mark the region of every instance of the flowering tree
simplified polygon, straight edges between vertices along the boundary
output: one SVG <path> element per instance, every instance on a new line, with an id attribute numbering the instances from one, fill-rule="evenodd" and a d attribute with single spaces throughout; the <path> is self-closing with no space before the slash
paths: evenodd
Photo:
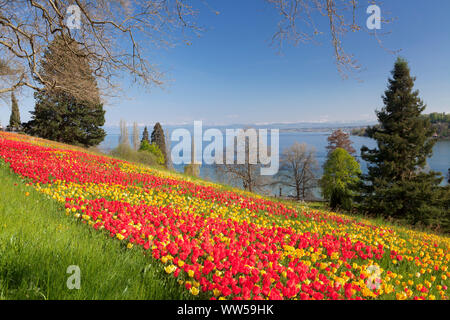
<path id="1" fill-rule="evenodd" d="M 340 129 L 333 131 L 331 135 L 327 138 L 328 142 L 328 146 L 327 147 L 329 154 L 337 148 L 341 148 L 345 150 L 350 154 L 354 155 L 356 151 L 352 146 L 352 142 L 349 137 L 349 134 L 346 133 Z"/>

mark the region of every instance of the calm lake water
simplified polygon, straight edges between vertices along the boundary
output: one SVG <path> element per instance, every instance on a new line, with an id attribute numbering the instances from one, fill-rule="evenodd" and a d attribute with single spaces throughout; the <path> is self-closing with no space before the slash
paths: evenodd
<path id="1" fill-rule="evenodd" d="M 316 156 L 319 166 L 319 177 L 322 173 L 322 166 L 326 160 L 327 150 L 326 151 L 327 141 L 330 131 L 322 132 L 280 132 L 280 153 L 285 149 L 289 147 L 296 142 L 301 143 L 305 143 L 309 146 L 315 148 L 316 152 Z M 433 155 L 428 159 L 426 169 L 430 169 L 436 171 L 441 172 L 444 177 L 447 177 L 447 173 L 450 166 L 450 141 L 438 141 L 433 148 Z M 376 147 L 376 142 L 368 137 L 351 136 L 350 138 L 353 143 L 353 147 L 357 152 L 362 171 L 367 173 L 367 164 L 359 156 L 361 147 L 365 145 L 370 148 Z M 117 146 L 119 138 L 118 129 L 117 128 L 106 129 L 108 135 L 99 147 L 106 151 L 110 150 Z M 201 176 L 214 180 L 214 173 L 210 166 L 201 166 Z M 183 165 L 177 165 L 173 167 L 179 172 L 183 172 Z M 169 134 L 173 128 L 166 128 Z M 443 184 L 446 184 L 447 179 L 444 179 Z M 141 131 L 140 137 L 143 135 Z"/>

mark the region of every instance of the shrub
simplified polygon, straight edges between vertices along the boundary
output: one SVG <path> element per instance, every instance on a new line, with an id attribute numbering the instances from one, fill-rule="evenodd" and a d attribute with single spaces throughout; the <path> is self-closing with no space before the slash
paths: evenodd
<path id="1" fill-rule="evenodd" d="M 143 140 L 139 149 L 140 152 L 148 152 L 155 156 L 156 159 L 158 164 L 163 165 L 164 165 L 165 161 L 164 156 L 160 149 L 155 143 L 151 143 L 151 145 L 147 140 Z"/>
<path id="2" fill-rule="evenodd" d="M 332 152 L 330 153 L 326 162 L 324 165 L 324 173 L 320 183 L 322 189 L 322 193 L 325 199 L 329 201 L 330 207 L 333 209 L 341 208 L 339 209 L 350 210 L 352 206 L 353 190 L 354 186 L 359 182 L 359 176 L 361 172 L 359 164 L 347 151 L 341 148 L 337 148 Z"/>
<path id="3" fill-rule="evenodd" d="M 200 165 L 196 164 L 187 164 L 184 168 L 184 173 L 191 176 L 198 177 L 199 177 L 200 173 Z"/>
<path id="4" fill-rule="evenodd" d="M 157 158 L 153 153 L 146 151 L 137 151 L 133 149 L 130 145 L 126 144 L 120 144 L 109 153 L 113 156 L 127 161 L 139 163 L 152 166 L 159 165 L 160 163 Z"/>

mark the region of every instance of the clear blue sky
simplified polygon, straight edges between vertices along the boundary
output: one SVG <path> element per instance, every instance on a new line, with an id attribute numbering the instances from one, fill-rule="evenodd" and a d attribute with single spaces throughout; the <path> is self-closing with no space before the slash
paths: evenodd
<path id="1" fill-rule="evenodd" d="M 358 76 L 362 82 L 352 79 L 343 80 L 336 70 L 332 49 L 328 36 L 322 36 L 320 45 L 309 43 L 295 47 L 286 44 L 282 56 L 269 46 L 271 36 L 276 29 L 277 15 L 263 0 L 210 0 L 211 7 L 221 12 L 217 16 L 204 6 L 200 7 L 199 23 L 209 28 L 201 37 L 192 39 L 192 45 L 180 44 L 175 48 L 154 52 L 152 56 L 163 71 L 167 71 L 168 83 L 164 89 L 155 88 L 147 92 L 138 87 L 131 86 L 124 80 L 122 84 L 127 96 L 105 105 L 107 125 L 116 125 L 122 117 L 130 123 L 136 121 L 141 124 L 151 124 L 157 121 L 167 124 L 181 123 L 202 120 L 209 124 L 319 121 L 342 121 L 375 120 L 374 109 L 382 107 L 381 96 L 386 87 L 388 77 L 396 57 L 380 47 L 374 38 L 365 31 L 347 36 L 343 41 L 347 51 L 355 54 L 364 69 Z M 447 16 L 450 11 L 450 0 L 390 0 L 381 5 L 382 15 L 389 11 L 397 20 L 381 29 L 392 33 L 383 37 L 383 45 L 390 49 L 401 49 L 400 55 L 409 60 L 413 75 L 417 76 L 416 87 L 428 106 L 426 112 L 450 112 L 450 23 Z M 22 120 L 29 120 L 29 112 L 33 107 L 33 99 L 22 97 L 20 103 Z M 11 108 L 1 105 L 0 110 L 0 122 L 6 126 Z M 357 18 L 364 27 L 368 16 L 364 7 L 359 10 Z M 327 31 L 327 25 L 322 23 L 322 30 Z"/>

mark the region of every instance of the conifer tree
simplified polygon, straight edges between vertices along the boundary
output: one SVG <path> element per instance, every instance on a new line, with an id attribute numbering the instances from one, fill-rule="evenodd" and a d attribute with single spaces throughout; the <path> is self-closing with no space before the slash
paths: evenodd
<path id="1" fill-rule="evenodd" d="M 9 129 L 15 131 L 19 130 L 21 125 L 20 116 L 20 114 L 17 100 L 13 91 L 11 94 L 11 113 L 9 125 Z"/>
<path id="2" fill-rule="evenodd" d="M 368 174 L 363 176 L 364 182 L 361 186 L 362 194 L 362 208 L 367 212 L 374 214 L 408 220 L 412 225 L 419 222 L 429 224 L 448 225 L 449 214 L 443 207 L 448 194 L 448 188 L 439 188 L 442 179 L 437 172 L 425 172 L 424 168 L 428 157 L 432 155 L 432 150 L 435 140 L 431 138 L 434 133 L 429 120 L 421 115 L 425 108 L 417 90 L 413 90 L 415 78 L 411 76 L 408 64 L 404 59 L 398 57 L 389 82 L 388 87 L 383 96 L 384 107 L 377 114 L 379 125 L 369 128 L 368 136 L 377 141 L 377 148 L 369 149 L 364 146 L 361 150 L 362 159 L 368 163 Z"/>
<path id="3" fill-rule="evenodd" d="M 144 141 L 147 141 L 150 145 L 149 135 L 148 130 L 146 125 L 144 128 L 142 139 L 141 141 L 141 145 Z"/>
<path id="4" fill-rule="evenodd" d="M 164 165 L 167 166 L 167 154 L 165 140 L 164 132 L 162 127 L 159 122 L 157 122 L 154 127 L 153 131 L 151 135 L 151 141 L 152 145 L 153 143 L 157 145 L 161 151 L 164 157 Z"/>
<path id="5" fill-rule="evenodd" d="M 51 79 L 56 76 L 60 70 L 70 69 L 73 74 L 73 79 L 80 86 L 89 86 L 96 97 L 95 102 L 91 99 L 85 101 L 77 99 L 72 95 L 57 87 L 36 92 L 34 96 L 36 101 L 35 110 L 31 112 L 32 120 L 25 125 L 26 133 L 57 141 L 87 147 L 99 144 L 104 138 L 106 134 L 102 127 L 105 121 L 103 105 L 100 101 L 99 89 L 87 56 L 80 50 L 78 44 L 67 36 L 57 35 L 53 40 L 40 63 L 40 74 L 46 79 Z M 65 44 L 68 40 L 72 50 L 68 50 Z"/>

